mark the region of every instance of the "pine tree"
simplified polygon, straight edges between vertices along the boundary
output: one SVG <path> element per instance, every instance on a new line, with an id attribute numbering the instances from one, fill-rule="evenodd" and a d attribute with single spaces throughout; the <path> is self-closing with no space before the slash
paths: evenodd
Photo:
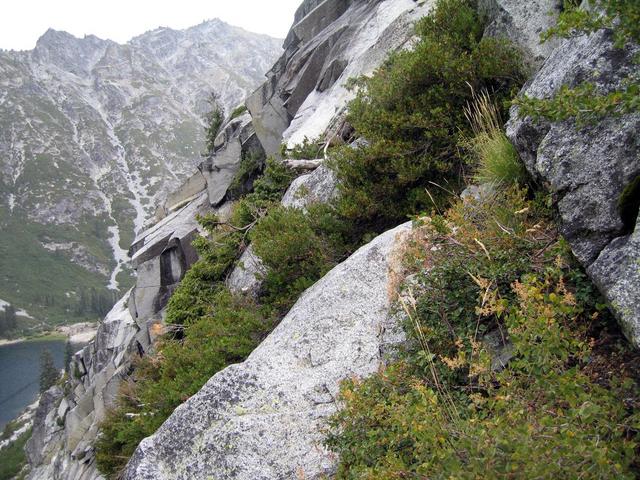
<path id="1" fill-rule="evenodd" d="M 225 114 L 223 107 L 219 104 L 219 95 L 214 91 L 212 91 L 207 100 L 210 106 L 210 111 L 206 114 L 204 119 L 206 123 L 205 130 L 205 151 L 202 156 L 208 157 L 213 154 L 215 147 L 214 148 L 215 141 L 224 120 Z"/>
<path id="2" fill-rule="evenodd" d="M 59 372 L 56 368 L 54 362 L 53 357 L 49 349 L 44 349 L 41 354 L 40 361 L 40 392 L 43 393 L 46 391 L 56 383 L 59 377 Z"/>
<path id="3" fill-rule="evenodd" d="M 64 364 L 65 372 L 69 373 L 70 368 L 70 364 L 73 356 L 73 349 L 71 343 L 69 339 L 68 338 L 65 344 L 64 360 Z"/>
<path id="4" fill-rule="evenodd" d="M 5 319 L 6 325 L 8 330 L 14 330 L 17 326 L 17 316 L 15 307 L 12 305 L 7 305 L 5 309 Z"/>

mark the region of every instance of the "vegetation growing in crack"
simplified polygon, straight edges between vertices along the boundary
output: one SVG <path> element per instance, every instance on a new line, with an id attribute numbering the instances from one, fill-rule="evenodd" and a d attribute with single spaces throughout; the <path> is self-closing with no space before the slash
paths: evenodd
<path id="1" fill-rule="evenodd" d="M 237 107 L 231 112 L 230 119 L 231 120 L 232 120 L 239 117 L 248 111 L 246 105 L 241 105 Z"/>
<path id="2" fill-rule="evenodd" d="M 342 388 L 343 409 L 332 418 L 327 444 L 341 457 L 337 479 L 419 478 L 481 478 L 489 470 L 494 478 L 634 478 L 637 465 L 636 441 L 640 418 L 637 363 L 640 356 L 627 344 L 591 283 L 573 260 L 569 250 L 555 232 L 543 201 L 529 199 L 526 191 L 514 186 L 497 190 L 480 201 L 457 202 L 444 216 L 421 219 L 405 255 L 408 273 L 414 275 L 397 302 L 406 316 L 406 329 L 412 341 L 399 361 L 367 380 L 348 380 Z"/>
<path id="3" fill-rule="evenodd" d="M 471 0 L 440 0 L 433 15 L 418 24 L 419 41 L 414 50 L 395 54 L 371 78 L 358 80 L 358 95 L 350 106 L 350 121 L 367 144 L 331 152 L 330 164 L 340 180 L 340 197 L 335 203 L 308 206 L 306 211 L 281 207 L 279 200 L 294 176 L 284 166 L 268 160 L 264 175 L 253 184 L 253 192 L 240 198 L 229 219 L 208 216 L 200 220 L 209 235 L 196 241 L 202 259 L 193 266 L 169 302 L 167 319 L 171 329 L 158 346 L 158 354 L 141 359 L 101 428 L 96 454 L 101 471 L 116 476 L 141 439 L 154 432 L 172 411 L 226 364 L 243 360 L 307 288 L 372 235 L 420 211 L 429 210 L 406 253 L 407 269 L 416 275 L 399 306 L 405 310 L 408 331 L 413 341 L 399 362 L 366 381 L 349 380 L 342 389 L 345 408 L 334 417 L 327 444 L 340 455 L 340 478 L 478 477 L 489 467 L 502 479 L 523 473 L 531 477 L 564 476 L 575 471 L 588 475 L 626 477 L 632 468 L 638 390 L 625 365 L 633 356 L 609 328 L 608 317 L 590 283 L 572 263 L 568 251 L 553 229 L 553 213 L 545 196 L 528 190 L 525 172 L 500 127 L 499 112 L 494 107 L 489 121 L 485 110 L 464 108 L 482 91 L 487 111 L 511 96 L 524 79 L 516 49 L 502 41 L 482 39 L 483 26 Z M 233 297 L 223 283 L 249 240 L 266 267 L 261 294 L 257 300 Z M 478 201 L 450 202 L 463 182 L 463 172 L 494 184 Z M 315 140 L 307 140 L 288 154 L 294 158 L 317 158 L 321 149 Z M 497 349 L 513 352 L 514 358 L 501 372 L 490 362 Z M 610 374 L 611 357 L 623 365 L 618 376 Z M 491 336 L 500 340 L 490 348 L 486 342 Z M 477 112 L 480 121 L 468 123 Z"/>
<path id="4" fill-rule="evenodd" d="M 278 318 L 273 307 L 267 304 L 259 305 L 251 300 L 234 297 L 225 286 L 224 280 L 247 243 L 250 228 L 277 203 L 293 178 L 290 171 L 276 161 L 268 160 L 263 175 L 254 182 L 254 191 L 237 201 L 228 220 L 211 215 L 198 219 L 209 237 L 200 237 L 194 242 L 201 259 L 191 267 L 169 301 L 166 320 L 169 327 L 167 333 L 156 346 L 157 353 L 141 358 L 134 367 L 134 373 L 123 385 L 117 399 L 115 408 L 110 410 L 100 427 L 100 434 L 96 443 L 96 457 L 99 470 L 110 478 L 116 478 L 141 440 L 153 433 L 180 404 L 199 390 L 210 377 L 228 365 L 244 360 L 277 323 Z"/>
<path id="5" fill-rule="evenodd" d="M 409 342 L 397 361 L 367 380 L 345 380 L 341 390 L 342 409 L 332 417 L 326 443 L 340 458 L 337 479 L 421 478 L 482 478 L 490 471 L 493 478 L 634 478 L 637 467 L 637 436 L 640 425 L 640 376 L 636 368 L 640 355 L 629 346 L 604 303 L 555 230 L 555 215 L 545 194 L 527 189 L 527 180 L 514 165 L 507 139 L 496 125 L 495 114 L 482 96 L 468 112 L 476 136 L 467 140 L 483 180 L 490 180 L 493 187 L 480 191 L 477 198 L 456 201 L 444 214 L 419 218 L 404 253 L 407 282 L 399 293 L 397 308 L 403 313 Z M 484 148 L 495 140 L 501 148 Z"/>
<path id="6" fill-rule="evenodd" d="M 549 99 L 541 99 L 525 96 L 515 99 L 513 104 L 519 107 L 519 115 L 558 121 L 574 118 L 580 124 L 590 123 L 607 116 L 628 114 L 640 110 L 640 77 L 637 69 L 622 81 L 621 88 L 605 94 L 599 91 L 593 83 L 586 81 L 574 87 L 563 85 L 557 95 Z M 589 0 L 584 8 L 580 8 L 579 2 L 570 2 L 560 16 L 556 27 L 549 30 L 542 35 L 543 41 L 555 36 L 566 38 L 592 33 L 601 29 L 606 29 L 613 32 L 614 47 L 621 49 L 640 44 L 640 3 L 635 0 Z M 636 57 L 636 64 L 640 62 L 640 58 Z"/>
<path id="7" fill-rule="evenodd" d="M 205 125 L 205 150 L 201 155 L 206 157 L 211 156 L 215 150 L 215 140 L 223 124 L 225 115 L 224 109 L 219 102 L 219 96 L 216 92 L 212 91 L 207 100 L 210 108 L 204 117 Z"/>

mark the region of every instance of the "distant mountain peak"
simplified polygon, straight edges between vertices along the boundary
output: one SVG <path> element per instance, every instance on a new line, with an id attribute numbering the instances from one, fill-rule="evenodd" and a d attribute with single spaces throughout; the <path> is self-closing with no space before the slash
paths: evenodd
<path id="1" fill-rule="evenodd" d="M 127 287 L 127 275 L 120 275 L 127 260 L 126 251 L 134 234 L 153 213 L 155 206 L 192 174 L 204 148 L 203 115 L 209 107 L 206 100 L 214 89 L 228 112 L 264 81 L 264 76 L 281 53 L 281 41 L 253 34 L 213 19 L 191 28 L 176 30 L 164 27 L 143 34 L 123 45 L 91 35 L 80 37 L 52 28 L 45 31 L 32 51 L 0 53 L 0 228 L 22 233 L 3 240 L 0 250 L 0 263 L 9 274 L 0 275 L 0 297 L 42 319 L 51 316 L 59 320 L 77 310 L 73 305 L 83 288 L 106 292 L 106 287 Z M 30 275 L 28 265 L 46 265 L 41 275 Z M 32 293 L 49 291 L 46 305 Z"/>

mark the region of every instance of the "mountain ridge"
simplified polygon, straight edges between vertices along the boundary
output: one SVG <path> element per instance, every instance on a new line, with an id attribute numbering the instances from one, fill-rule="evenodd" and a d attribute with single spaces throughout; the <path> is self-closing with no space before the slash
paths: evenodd
<path id="1" fill-rule="evenodd" d="M 49 29 L 41 36 L 32 51 L 0 51 L 0 190 L 0 225 L 19 234 L 0 237 L 0 258 L 5 267 L 0 278 L 0 297 L 45 320 L 52 309 L 40 297 L 53 283 L 57 321 L 76 312 L 81 287 L 105 293 L 131 284 L 126 251 L 135 233 L 140 231 L 158 203 L 190 175 L 204 147 L 203 116 L 208 108 L 207 99 L 212 90 L 218 92 L 220 103 L 228 112 L 257 87 L 280 51 L 281 40 L 249 32 L 216 19 L 182 30 L 159 28 L 135 37 L 124 45 L 89 34 L 81 39 L 67 32 Z M 23 271 L 25 266 L 48 265 L 42 281 Z M 25 260 L 19 249 L 26 244 L 29 259 Z"/>

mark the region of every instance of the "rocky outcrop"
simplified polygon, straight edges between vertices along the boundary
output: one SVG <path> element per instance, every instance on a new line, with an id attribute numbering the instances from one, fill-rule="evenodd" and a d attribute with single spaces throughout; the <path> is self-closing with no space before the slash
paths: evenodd
<path id="1" fill-rule="evenodd" d="M 327 203 L 337 195 L 337 180 L 334 173 L 328 167 L 322 165 L 311 173 L 302 175 L 294 180 L 285 194 L 281 202 L 283 206 L 287 207 L 304 209 L 309 205 L 315 203 Z"/>
<path id="2" fill-rule="evenodd" d="M 541 34 L 556 24 L 556 20 L 562 6 L 562 2 L 557 0 L 479 0 L 479 11 L 488 16 L 488 24 L 485 30 L 485 35 L 507 39 L 520 47 L 524 54 L 524 61 L 534 69 L 538 69 L 555 48 L 561 43 L 559 39 L 551 39 L 543 43 L 541 41 Z"/>
<path id="3" fill-rule="evenodd" d="M 231 120 L 221 130 L 214 142 L 214 154 L 200 165 L 200 170 L 205 179 L 210 204 L 216 206 L 224 199 L 228 189 L 240 167 L 242 160 L 249 157 L 264 159 L 264 150 L 256 135 L 251 117 L 247 112 L 239 117 Z"/>
<path id="4" fill-rule="evenodd" d="M 106 408 L 112 405 L 118 390 L 121 378 L 125 376 L 130 366 L 132 358 L 140 352 L 138 345 L 148 336 L 146 331 L 141 330 L 131 316 L 127 305 L 130 297 L 129 292 L 113 308 L 100 325 L 95 340 L 75 355 L 71 368 L 73 379 L 66 385 L 71 391 L 65 394 L 55 387 L 44 394 L 40 401 L 34 424 L 33 434 L 27 446 L 29 462 L 33 466 L 28 479 L 35 480 L 85 480 L 102 478 L 96 469 L 93 453 L 93 447 L 99 422 L 103 419 Z"/>
<path id="5" fill-rule="evenodd" d="M 268 81 L 247 99 L 247 106 L 252 115 L 256 133 L 268 155 L 278 155 L 283 140 L 291 145 L 301 143 L 305 136 L 312 139 L 323 133 L 353 95 L 345 86 L 348 79 L 370 73 L 381 64 L 390 51 L 401 48 L 409 41 L 413 34 L 411 26 L 416 19 L 427 14 L 434 1 L 392 0 L 312 0 L 303 2 L 295 17 L 295 22 L 285 42 L 285 52 L 268 74 Z"/>
<path id="6" fill-rule="evenodd" d="M 200 234 L 200 228 L 195 216 L 208 212 L 210 208 L 207 195 L 203 192 L 194 200 L 137 237 L 130 249 L 131 262 L 137 273 L 136 286 L 128 306 L 133 318 L 142 320 L 158 313 L 164 308 L 171 294 L 190 266 L 197 260 L 198 256 L 192 245 L 193 240 Z"/>
<path id="7" fill-rule="evenodd" d="M 387 232 L 359 250 L 306 291 L 276 329 L 243 363 L 228 367 L 214 376 L 199 392 L 178 408 L 157 433 L 141 442 L 126 471 L 125 478 L 132 480 L 187 479 L 193 480 L 210 478 L 242 480 L 299 478 L 316 479 L 334 473 L 335 459 L 323 446 L 321 433 L 325 418 L 336 410 L 335 400 L 341 379 L 365 376 L 375 373 L 394 345 L 404 340 L 404 334 L 391 315 L 388 287 L 394 271 L 393 253 L 411 229 L 409 223 Z"/>
<path id="8" fill-rule="evenodd" d="M 574 253 L 606 297 L 632 342 L 640 348 L 640 282 L 638 278 L 638 266 L 640 259 L 637 236 L 637 217 L 638 180 L 640 173 L 640 115 L 634 114 L 604 119 L 587 125 L 578 125 L 572 120 L 552 123 L 518 117 L 515 108 L 507 128 L 507 133 L 517 149 L 529 172 L 548 187 L 556 196 L 561 222 L 561 233 L 568 240 Z M 640 47 L 614 48 L 611 31 L 603 30 L 593 34 L 567 40 L 553 52 L 542 68 L 522 91 L 531 97 L 546 98 L 556 95 L 563 85 L 573 87 L 587 80 L 595 85 L 598 92 L 608 93 L 622 86 L 625 78 L 638 67 L 633 60 L 640 51 Z M 626 210 L 620 206 L 624 191 L 630 208 Z"/>
<path id="9" fill-rule="evenodd" d="M 43 464 L 51 455 L 51 447 L 55 445 L 57 440 L 63 433 L 63 428 L 55 422 L 58 407 L 63 395 L 63 391 L 57 385 L 42 394 L 34 418 L 34 426 L 31 437 L 24 448 L 30 464 Z"/>
<path id="10" fill-rule="evenodd" d="M 72 377 L 67 385 L 69 391 L 63 396 L 61 391 L 54 405 L 46 395 L 41 402 L 42 414 L 36 415 L 33 438 L 30 443 L 31 480 L 85 480 L 101 478 L 96 468 L 93 447 L 100 423 L 104 418 L 106 409 L 113 405 L 122 380 L 128 375 L 133 359 L 152 350 L 155 338 L 164 332 L 164 309 L 172 292 L 189 268 L 199 257 L 190 242 L 200 233 L 196 215 L 212 210 L 206 192 L 201 192 L 198 197 L 137 237 L 130 250 L 132 264 L 138 273 L 136 286 L 122 298 L 100 324 L 94 341 L 75 355 L 71 367 Z M 215 211 L 222 217 L 229 211 L 226 205 Z"/>
<path id="11" fill-rule="evenodd" d="M 231 292 L 235 294 L 257 297 L 262 286 L 262 280 L 263 276 L 266 272 L 263 262 L 255 253 L 252 246 L 250 244 L 245 250 L 239 259 L 235 267 L 229 276 L 226 283 Z"/>

